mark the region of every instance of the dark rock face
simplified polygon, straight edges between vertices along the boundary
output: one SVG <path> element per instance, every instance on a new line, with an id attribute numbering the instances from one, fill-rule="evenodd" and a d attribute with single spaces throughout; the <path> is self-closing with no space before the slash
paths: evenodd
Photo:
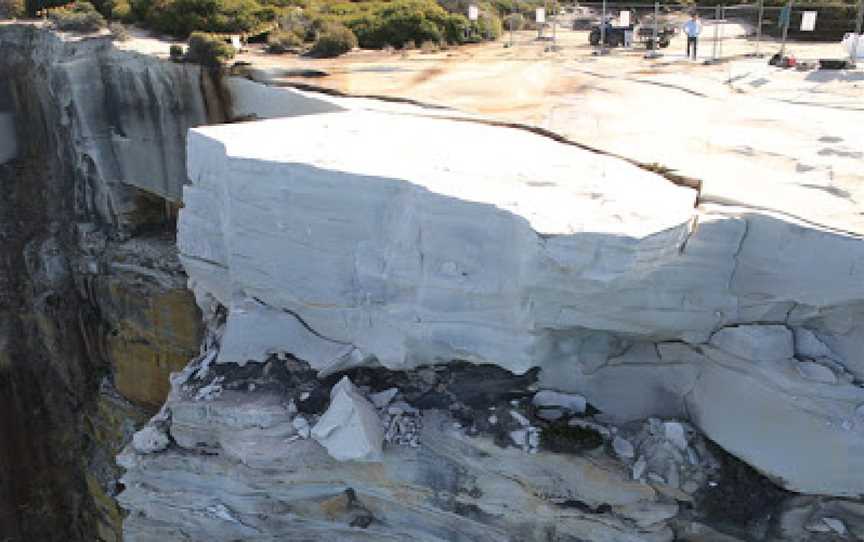
<path id="1" fill-rule="evenodd" d="M 3 83 L 1 110 L 14 113 L 18 156 L 0 166 L 0 361 L 0 536 L 5 541 L 120 540 L 122 515 L 112 497 L 119 491 L 115 456 L 136 429 L 165 399 L 168 372 L 179 369 L 197 352 L 201 334 L 200 314 L 189 291 L 174 248 L 176 205 L 185 178 L 184 147 L 188 127 L 225 119 L 209 75 L 194 67 L 169 64 L 151 58 L 115 51 L 107 39 L 90 39 L 68 44 L 49 32 L 27 26 L 0 27 L 0 79 Z"/>

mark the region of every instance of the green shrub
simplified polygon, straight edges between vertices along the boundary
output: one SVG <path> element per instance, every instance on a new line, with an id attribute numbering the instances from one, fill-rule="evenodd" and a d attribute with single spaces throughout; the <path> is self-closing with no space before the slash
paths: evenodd
<path id="1" fill-rule="evenodd" d="M 218 33 L 239 33 L 251 31 L 263 23 L 275 20 L 278 13 L 276 8 L 262 4 L 255 0 L 132 0 L 132 12 L 137 19 L 142 20 L 149 26 L 159 31 L 180 37 L 184 37 L 195 31 Z"/>
<path id="2" fill-rule="evenodd" d="M 184 59 L 188 61 L 212 67 L 218 66 L 233 58 L 236 52 L 234 48 L 222 39 L 206 33 L 200 32 L 193 32 L 188 41 L 189 46 Z"/>
<path id="3" fill-rule="evenodd" d="M 284 53 L 292 50 L 296 50 L 302 48 L 304 44 L 303 37 L 291 31 L 275 31 L 270 34 L 267 39 L 268 51 L 272 53 Z"/>
<path id="4" fill-rule="evenodd" d="M 0 18 L 4 18 L 13 19 L 25 16 L 26 12 L 26 8 L 24 0 L 0 0 Z"/>
<path id="5" fill-rule="evenodd" d="M 119 41 L 126 41 L 130 39 L 129 33 L 125 26 L 117 22 L 113 22 L 108 25 L 113 39 Z"/>
<path id="6" fill-rule="evenodd" d="M 525 26 L 525 17 L 520 13 L 514 13 L 506 16 L 503 22 L 503 27 L 506 32 L 510 30 L 517 31 L 522 30 Z"/>
<path id="7" fill-rule="evenodd" d="M 342 25 L 338 25 L 334 24 L 327 27 L 321 33 L 310 51 L 310 54 L 317 57 L 326 58 L 335 57 L 345 53 L 358 46 L 358 39 L 350 29 Z"/>
<path id="8" fill-rule="evenodd" d="M 105 27 L 106 23 L 105 19 L 95 8 L 91 3 L 84 1 L 78 1 L 70 7 L 52 10 L 49 15 L 56 28 L 63 31 L 92 32 Z"/>
<path id="9" fill-rule="evenodd" d="M 169 56 L 172 61 L 177 62 L 181 62 L 184 57 L 184 50 L 182 46 L 177 44 L 172 44 L 169 48 Z"/>

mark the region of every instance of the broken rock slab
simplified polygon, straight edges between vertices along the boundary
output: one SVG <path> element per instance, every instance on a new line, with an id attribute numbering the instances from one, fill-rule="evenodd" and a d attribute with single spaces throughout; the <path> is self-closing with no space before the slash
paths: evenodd
<path id="1" fill-rule="evenodd" d="M 577 414 L 581 414 L 585 412 L 587 405 L 587 401 L 583 396 L 575 394 L 567 394 L 549 390 L 543 390 L 536 393 L 532 400 L 533 405 L 540 408 L 559 407 L 570 411 Z"/>
<path id="2" fill-rule="evenodd" d="M 332 457 L 340 461 L 381 461 L 384 434 L 381 421 L 373 405 L 361 395 L 347 376 L 342 378 L 332 389 L 330 406 L 311 431 L 312 438 L 324 446 Z"/>

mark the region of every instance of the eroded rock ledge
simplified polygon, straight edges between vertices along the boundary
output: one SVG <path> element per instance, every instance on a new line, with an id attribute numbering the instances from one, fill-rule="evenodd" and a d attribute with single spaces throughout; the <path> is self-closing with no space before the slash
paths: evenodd
<path id="1" fill-rule="evenodd" d="M 181 255 L 200 303 L 229 307 L 219 363 L 261 361 L 278 352 L 296 355 L 324 374 L 359 365 L 382 365 L 394 370 L 457 359 L 495 364 L 517 373 L 540 367 L 540 383 L 555 389 L 582 393 L 610 421 L 622 422 L 654 416 L 688 418 L 715 441 L 789 489 L 807 493 L 852 496 L 864 493 L 864 478 L 849 474 L 860 470 L 864 440 L 864 390 L 858 385 L 864 373 L 864 242 L 748 209 L 703 205 L 694 209 L 695 193 L 635 167 L 518 130 L 457 121 L 368 112 L 346 112 L 192 130 L 189 141 L 189 185 L 178 230 Z"/>

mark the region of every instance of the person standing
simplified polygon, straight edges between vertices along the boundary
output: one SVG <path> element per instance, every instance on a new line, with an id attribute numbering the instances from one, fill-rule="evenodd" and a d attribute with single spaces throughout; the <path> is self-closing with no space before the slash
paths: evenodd
<path id="1" fill-rule="evenodd" d="M 698 38 L 702 30 L 702 26 L 698 19 L 698 15 L 694 13 L 689 21 L 684 25 L 683 29 L 687 37 L 686 56 L 690 59 L 692 50 L 692 59 L 696 60 L 697 54 L 697 48 Z"/>

